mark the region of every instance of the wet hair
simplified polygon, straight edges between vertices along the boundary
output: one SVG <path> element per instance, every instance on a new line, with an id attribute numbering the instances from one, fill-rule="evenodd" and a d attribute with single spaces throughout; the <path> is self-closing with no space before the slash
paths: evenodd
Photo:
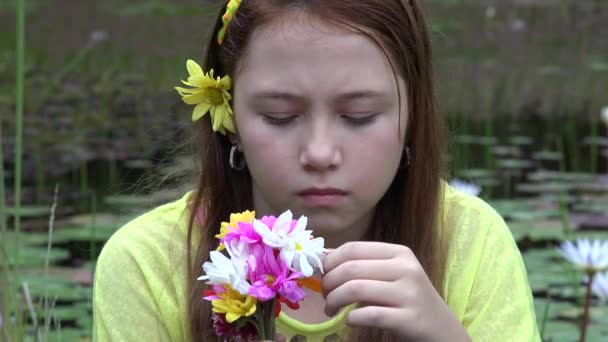
<path id="1" fill-rule="evenodd" d="M 364 35 L 381 48 L 393 68 L 396 81 L 399 75 L 405 80 L 408 112 L 408 127 L 405 137 L 405 145 L 411 149 L 410 165 L 405 165 L 404 157 L 392 183 L 377 205 L 371 227 L 372 240 L 405 245 L 413 251 L 438 292 L 442 295 L 442 289 L 445 261 L 441 220 L 442 177 L 444 173 L 444 127 L 438 113 L 429 33 L 420 0 L 244 0 L 227 30 L 221 46 L 217 42 L 216 35 L 222 24 L 221 17 L 225 10 L 225 6 L 218 12 L 214 28 L 210 34 L 203 66 L 204 70 L 214 69 L 216 75 L 235 76 L 247 51 L 252 32 L 261 27 L 299 11 L 328 23 Z M 217 241 L 214 237 L 219 231 L 220 223 L 228 219 L 231 213 L 253 209 L 251 176 L 247 170 L 235 171 L 229 167 L 229 154 L 231 143 L 228 137 L 212 131 L 209 119 L 198 121 L 196 129 L 200 172 L 197 176 L 197 186 L 190 200 L 190 213 L 187 238 L 188 254 L 188 308 L 187 317 L 191 341 L 207 341 L 216 339 L 212 323 L 210 303 L 201 297 L 206 285 L 196 279 L 201 273 L 200 265 L 208 259 L 210 250 L 216 249 Z M 348 341 L 398 341 L 398 337 L 380 329 L 354 328 Z"/>

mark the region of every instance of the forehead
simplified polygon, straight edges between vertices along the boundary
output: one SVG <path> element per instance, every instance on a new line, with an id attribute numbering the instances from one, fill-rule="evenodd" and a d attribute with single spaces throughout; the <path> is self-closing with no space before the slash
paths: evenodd
<path id="1" fill-rule="evenodd" d="M 338 89 L 359 88 L 363 85 L 383 91 L 391 91 L 395 84 L 395 76 L 385 53 L 371 38 L 353 29 L 346 29 L 305 14 L 293 14 L 288 17 L 276 20 L 257 29 L 252 35 L 247 51 L 244 55 L 235 78 L 236 84 L 260 87 L 280 86 L 295 91 L 309 91 L 313 89 L 321 93 Z"/>

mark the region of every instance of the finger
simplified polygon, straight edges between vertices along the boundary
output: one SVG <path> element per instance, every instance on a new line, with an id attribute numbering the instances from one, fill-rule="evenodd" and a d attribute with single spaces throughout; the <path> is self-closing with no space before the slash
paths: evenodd
<path id="1" fill-rule="evenodd" d="M 373 280 L 364 280 L 358 279 L 349 281 L 340 286 L 327 294 L 325 312 L 330 317 L 338 313 L 340 309 L 353 303 L 359 303 L 367 305 L 396 306 L 400 301 L 396 296 L 398 292 L 391 288 L 392 283 Z"/>
<path id="2" fill-rule="evenodd" d="M 373 327 L 382 329 L 393 330 L 397 327 L 403 326 L 406 321 L 402 316 L 401 309 L 391 307 L 373 306 L 366 306 L 364 307 L 357 308 L 348 313 L 346 321 L 347 325 L 351 326 L 366 327 Z"/>
<path id="3" fill-rule="evenodd" d="M 376 259 L 387 259 L 392 258 L 408 251 L 409 249 L 402 245 L 392 244 L 380 242 L 358 241 L 346 243 L 330 253 L 325 257 L 323 266 L 326 273 L 330 271 L 342 263 L 349 260 Z"/>
<path id="4" fill-rule="evenodd" d="M 398 279 L 401 274 L 398 263 L 402 263 L 402 261 L 397 259 L 392 259 L 388 260 L 350 260 L 343 263 L 324 275 L 322 279 L 322 290 L 324 295 L 329 293 L 341 285 L 351 280 L 360 279 L 365 279 L 383 281 L 393 281 Z"/>

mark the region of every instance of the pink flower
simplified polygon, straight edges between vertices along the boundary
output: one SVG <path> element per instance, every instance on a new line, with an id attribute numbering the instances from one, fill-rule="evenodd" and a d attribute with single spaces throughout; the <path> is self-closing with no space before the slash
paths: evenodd
<path id="1" fill-rule="evenodd" d="M 303 276 L 301 272 L 292 272 L 284 262 L 279 257 L 277 252 L 270 247 L 265 245 L 256 245 L 252 250 L 252 255 L 254 255 L 254 260 L 248 260 L 249 272 L 249 279 L 252 284 L 249 291 L 249 295 L 256 297 L 261 301 L 267 301 L 272 299 L 278 294 L 289 302 L 296 303 L 303 299 L 305 294 L 296 281 Z"/>
<path id="2" fill-rule="evenodd" d="M 238 229 L 230 229 L 228 233 L 220 240 L 224 245 L 228 245 L 233 240 L 243 241 L 249 244 L 254 244 L 258 243 L 262 241 L 262 237 L 253 229 L 252 223 L 240 222 L 238 224 Z"/>
<path id="3" fill-rule="evenodd" d="M 246 243 L 251 245 L 256 244 L 261 244 L 263 239 L 254 229 L 252 223 L 244 222 L 237 222 L 238 229 L 228 228 L 228 232 L 219 241 L 225 245 L 229 244 L 234 240 L 246 242 Z M 272 229 L 277 218 L 273 216 L 264 216 L 259 220 L 262 222 L 271 229 Z M 292 219 L 290 231 L 295 227 L 297 221 L 293 220 Z"/>
<path id="4" fill-rule="evenodd" d="M 271 216 L 264 216 L 258 221 L 261 221 L 263 223 L 272 230 L 276 221 L 277 221 L 277 217 Z M 290 228 L 288 232 L 288 233 L 292 231 L 295 227 L 297 222 L 297 220 L 291 220 Z"/>

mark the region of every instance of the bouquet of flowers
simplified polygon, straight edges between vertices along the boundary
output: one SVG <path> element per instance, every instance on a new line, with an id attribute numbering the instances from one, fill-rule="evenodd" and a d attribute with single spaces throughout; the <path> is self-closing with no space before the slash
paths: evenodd
<path id="1" fill-rule="evenodd" d="M 314 238 L 311 230 L 306 230 L 307 219 L 304 215 L 295 221 L 292 214 L 289 210 L 277 217 L 265 216 L 258 220 L 254 212 L 248 211 L 231 215 L 230 222 L 222 222 L 220 233 L 216 236 L 220 241 L 218 249 L 210 253 L 210 261 L 203 264 L 204 275 L 198 278 L 212 286 L 212 290 L 204 292 L 204 299 L 212 302 L 212 315 L 216 334 L 227 338 L 240 338 L 246 340 L 276 340 L 275 318 L 279 315 L 282 303 L 292 309 L 297 309 L 305 294 L 302 287 L 306 286 L 318 291 L 321 286 L 311 277 L 316 273 L 323 273 L 322 260 L 327 251 L 324 247 L 324 239 L 320 237 Z M 221 253 L 224 249 L 228 254 Z"/>

